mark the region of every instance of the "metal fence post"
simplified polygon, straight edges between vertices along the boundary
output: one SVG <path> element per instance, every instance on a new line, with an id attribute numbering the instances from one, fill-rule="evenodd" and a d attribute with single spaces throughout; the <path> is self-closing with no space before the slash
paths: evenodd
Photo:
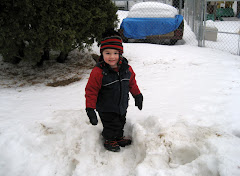
<path id="1" fill-rule="evenodd" d="M 201 7 L 200 14 L 201 15 L 200 18 L 199 32 L 198 35 L 198 46 L 201 47 L 202 47 L 202 35 L 203 31 L 202 33 L 203 29 L 203 23 L 202 25 L 203 19 L 203 8 L 204 7 L 200 6 Z"/>
<path id="2" fill-rule="evenodd" d="M 238 55 L 240 55 L 240 36 L 239 34 L 238 43 Z"/>
<path id="3" fill-rule="evenodd" d="M 179 0 L 179 14 L 182 15 L 182 0 Z"/>
<path id="4" fill-rule="evenodd" d="M 195 23 L 196 13 L 195 4 L 195 0 L 193 0 L 194 4 L 193 2 L 193 22 L 192 31 L 195 31 Z"/>
<path id="5" fill-rule="evenodd" d="M 207 0 L 205 0 L 203 6 L 204 4 L 204 12 L 203 10 L 204 18 L 204 26 L 202 35 L 203 43 L 203 47 L 205 47 L 205 31 L 206 27 L 207 15 Z"/>

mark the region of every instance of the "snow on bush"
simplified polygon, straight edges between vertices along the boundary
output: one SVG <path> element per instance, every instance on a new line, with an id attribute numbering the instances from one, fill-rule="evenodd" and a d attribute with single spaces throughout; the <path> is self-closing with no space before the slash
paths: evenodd
<path id="1" fill-rule="evenodd" d="M 130 10 L 129 14 L 128 15 L 129 18 L 176 18 L 174 17 L 178 14 L 178 10 L 175 8 L 173 6 L 162 3 L 156 2 L 141 2 L 143 3 L 138 3 L 133 6 Z"/>

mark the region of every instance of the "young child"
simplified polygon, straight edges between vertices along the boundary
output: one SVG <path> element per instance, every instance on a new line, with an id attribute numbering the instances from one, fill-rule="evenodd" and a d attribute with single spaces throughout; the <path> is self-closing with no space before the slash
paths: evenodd
<path id="1" fill-rule="evenodd" d="M 122 39 L 118 36 L 111 36 L 105 38 L 101 42 L 100 50 L 101 54 L 99 61 L 92 71 L 85 89 L 86 105 L 86 111 L 92 125 L 97 125 L 98 122 L 97 117 L 95 110 L 96 109 L 99 115 L 103 125 L 102 135 L 105 139 L 104 146 L 106 149 L 111 151 L 116 152 L 120 151 L 120 146 L 124 147 L 131 144 L 131 139 L 125 138 L 123 134 L 124 132 L 124 126 L 126 122 L 126 115 L 128 106 L 129 96 L 129 92 L 132 94 L 135 100 L 135 104 L 140 110 L 142 109 L 143 97 L 139 89 L 135 79 L 135 74 L 132 68 L 128 63 L 127 59 L 122 56 L 123 50 Z"/>

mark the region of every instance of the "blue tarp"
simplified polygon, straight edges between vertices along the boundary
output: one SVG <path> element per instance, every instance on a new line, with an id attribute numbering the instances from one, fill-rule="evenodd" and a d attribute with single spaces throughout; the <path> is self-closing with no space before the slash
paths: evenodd
<path id="1" fill-rule="evenodd" d="M 177 29 L 181 23 L 183 19 L 183 16 L 181 15 L 176 15 L 175 18 L 127 18 L 123 19 L 120 28 L 124 30 L 124 33 L 123 33 L 125 37 L 133 39 L 144 39 L 147 37 L 145 36 L 157 35 L 161 35 L 166 34 L 173 31 Z"/>

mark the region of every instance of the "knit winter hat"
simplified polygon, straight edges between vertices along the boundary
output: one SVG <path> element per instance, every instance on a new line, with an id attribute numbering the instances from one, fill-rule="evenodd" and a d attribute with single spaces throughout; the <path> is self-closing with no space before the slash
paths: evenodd
<path id="1" fill-rule="evenodd" d="M 110 36 L 112 37 L 107 37 L 102 40 L 101 43 L 100 52 L 103 53 L 101 52 L 105 49 L 114 49 L 118 50 L 121 55 L 123 52 L 123 48 L 122 41 L 121 37 L 117 36 Z"/>

